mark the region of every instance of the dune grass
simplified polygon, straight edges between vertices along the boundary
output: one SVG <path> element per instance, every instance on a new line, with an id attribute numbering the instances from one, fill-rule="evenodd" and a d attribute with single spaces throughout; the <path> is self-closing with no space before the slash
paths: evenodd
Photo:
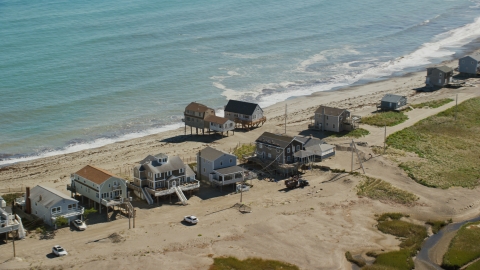
<path id="1" fill-rule="evenodd" d="M 401 112 L 387 111 L 389 112 L 380 112 L 376 113 L 372 116 L 364 117 L 361 119 L 361 123 L 370 125 L 383 127 L 384 126 L 394 126 L 404 122 L 408 119 L 408 116 Z"/>
<path id="2" fill-rule="evenodd" d="M 418 197 L 411 193 L 397 188 L 393 186 L 389 183 L 382 180 L 366 176 L 362 176 L 365 178 L 357 186 L 357 195 L 362 196 L 368 197 L 372 199 L 379 200 L 383 202 L 392 202 L 401 204 L 406 205 L 413 205 L 416 200 L 417 202 Z"/>
<path id="3" fill-rule="evenodd" d="M 410 161 L 402 163 L 400 167 L 404 169 L 412 179 L 424 185 L 432 187 L 448 188 L 454 186 L 458 186 L 472 188 L 478 186 L 480 182 L 480 164 L 478 160 L 480 149 L 480 98 L 473 98 L 459 104 L 457 111 L 457 118 L 455 122 L 455 111 L 454 107 L 420 121 L 412 126 L 392 134 L 387 139 L 387 144 L 391 147 L 410 152 L 414 152 L 420 157 L 425 158 L 425 162 L 417 161 Z"/>
<path id="4" fill-rule="evenodd" d="M 327 131 L 323 132 L 328 136 L 326 137 L 342 137 L 359 138 L 363 137 L 370 134 L 370 133 L 368 130 L 360 128 L 358 128 L 350 131 L 334 132 Z"/>
<path id="5" fill-rule="evenodd" d="M 433 228 L 432 229 L 433 234 L 435 234 L 439 231 L 445 226 L 452 222 L 451 219 L 448 221 L 432 221 L 430 220 L 425 223 L 429 225 Z"/>
<path id="6" fill-rule="evenodd" d="M 368 270 L 387 270 L 391 269 L 404 270 L 408 270 L 413 269 L 414 265 L 412 258 L 421 247 L 421 245 L 427 236 L 427 233 L 425 227 L 407 222 L 400 219 L 405 216 L 400 213 L 386 213 L 377 218 L 378 223 L 377 228 L 384 233 L 393 235 L 398 237 L 401 241 L 400 250 L 377 254 L 373 265 L 362 268 Z"/>
<path id="7" fill-rule="evenodd" d="M 249 156 L 253 155 L 254 152 L 255 154 L 256 146 L 255 144 L 244 144 L 240 146 L 238 146 L 234 149 L 233 153 L 238 159 L 242 160 L 244 156 Z"/>
<path id="8" fill-rule="evenodd" d="M 259 258 L 248 258 L 244 260 L 240 260 L 234 257 L 220 257 L 218 258 L 214 258 L 214 262 L 212 266 L 210 266 L 209 270 L 271 270 L 300 270 L 297 266 L 287 263 L 273 260 L 266 260 Z"/>
<path id="9" fill-rule="evenodd" d="M 480 260 L 478 261 L 477 261 L 474 263 L 473 263 L 467 267 L 466 266 L 465 270 L 476 270 L 480 269 Z"/>
<path id="10" fill-rule="evenodd" d="M 445 269 L 458 269 L 463 266 L 472 261 L 480 257 L 480 222 L 475 222 L 473 223 L 468 223 L 462 226 L 458 231 L 456 235 L 452 240 L 448 249 L 443 258 L 442 267 Z"/>
<path id="11" fill-rule="evenodd" d="M 442 99 L 430 101 L 418 104 L 411 104 L 410 106 L 413 108 L 422 108 L 426 107 L 433 108 L 437 108 L 454 101 L 453 99 L 449 98 L 444 98 L 446 99 Z"/>

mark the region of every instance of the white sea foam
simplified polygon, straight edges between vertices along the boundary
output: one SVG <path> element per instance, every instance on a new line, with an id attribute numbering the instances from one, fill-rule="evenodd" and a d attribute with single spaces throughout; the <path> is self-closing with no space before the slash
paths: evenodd
<path id="1" fill-rule="evenodd" d="M 144 131 L 127 134 L 120 136 L 116 138 L 101 138 L 90 142 L 84 143 L 73 144 L 59 150 L 47 151 L 36 155 L 18 158 L 3 160 L 0 161 L 0 165 L 7 165 L 27 161 L 34 160 L 39 158 L 48 157 L 76 152 L 88 149 L 96 148 L 100 147 L 117 142 L 119 142 L 142 137 L 167 131 L 174 130 L 178 128 L 183 127 L 183 123 L 175 123 L 156 128 L 149 129 Z"/>

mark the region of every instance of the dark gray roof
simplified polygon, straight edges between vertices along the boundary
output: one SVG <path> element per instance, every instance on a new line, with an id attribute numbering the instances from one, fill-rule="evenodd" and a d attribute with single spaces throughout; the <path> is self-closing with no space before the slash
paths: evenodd
<path id="1" fill-rule="evenodd" d="M 315 112 L 315 113 L 319 113 L 323 114 L 325 111 L 325 115 L 336 116 L 338 116 L 343 113 L 346 109 L 337 108 L 325 106 L 321 105 Z"/>
<path id="2" fill-rule="evenodd" d="M 446 73 L 453 72 L 453 68 L 446 66 L 441 66 L 437 67 L 433 67 L 441 71 Z"/>
<path id="3" fill-rule="evenodd" d="M 252 115 L 257 107 L 258 105 L 259 104 L 247 102 L 235 100 L 229 100 L 224 110 L 227 112 L 240 113 L 238 114 Z"/>
<path id="4" fill-rule="evenodd" d="M 293 140 L 294 138 L 289 136 L 283 135 L 279 135 L 268 132 L 264 132 L 256 141 L 258 143 L 262 143 L 277 146 L 284 148 L 288 146 Z"/>
<path id="5" fill-rule="evenodd" d="M 49 208 L 53 206 L 59 202 L 63 200 L 72 201 L 70 202 L 78 203 L 78 201 L 63 193 L 55 189 L 43 186 L 37 185 L 31 189 L 30 197 L 29 197 L 33 205 L 33 203 L 41 204 L 47 208 Z"/>
<path id="6" fill-rule="evenodd" d="M 233 156 L 233 155 L 226 153 L 208 146 L 207 147 L 200 151 L 200 153 L 201 157 L 207 160 L 212 161 L 213 161 L 224 155 L 228 155 Z"/>
<path id="7" fill-rule="evenodd" d="M 214 170 L 215 171 L 220 174 L 224 174 L 222 175 L 228 174 L 240 172 L 242 172 L 245 170 L 241 167 L 237 166 L 230 166 L 232 167 L 228 167 L 220 169 Z"/>
<path id="8" fill-rule="evenodd" d="M 470 58 L 471 58 L 476 61 L 479 62 L 480 62 L 480 55 L 468 55 L 459 59 Z"/>
<path id="9" fill-rule="evenodd" d="M 397 95 L 391 94 L 386 94 L 382 99 L 381 101 L 384 102 L 397 103 L 402 99 L 407 97 L 404 96 Z"/>

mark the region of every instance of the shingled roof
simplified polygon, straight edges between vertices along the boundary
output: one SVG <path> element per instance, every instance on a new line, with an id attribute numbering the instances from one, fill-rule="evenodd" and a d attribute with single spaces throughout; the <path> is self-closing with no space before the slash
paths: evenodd
<path id="1" fill-rule="evenodd" d="M 191 102 L 188 106 L 187 104 L 186 110 L 188 110 L 198 112 L 205 112 L 211 108 L 208 107 L 202 104 L 194 102 Z"/>
<path id="2" fill-rule="evenodd" d="M 446 66 L 441 66 L 437 67 L 433 67 L 441 71 L 446 73 L 453 72 L 453 68 Z"/>
<path id="3" fill-rule="evenodd" d="M 396 95 L 392 94 L 386 94 L 382 99 L 381 101 L 384 102 L 394 103 L 398 103 L 401 99 L 405 98 L 405 96 Z"/>
<path id="4" fill-rule="evenodd" d="M 87 165 L 75 173 L 78 175 L 93 182 L 97 184 L 101 184 L 107 180 L 112 177 L 115 177 L 120 178 L 105 170 L 95 167 L 91 165 Z"/>
<path id="5" fill-rule="evenodd" d="M 209 116 L 205 117 L 205 121 L 212 122 L 217 124 L 221 124 L 222 125 L 226 123 L 229 119 L 225 118 L 212 115 L 207 115 Z"/>
<path id="6" fill-rule="evenodd" d="M 76 203 L 78 203 L 78 201 L 63 193 L 53 188 L 37 185 L 31 189 L 31 192 L 29 198 L 30 198 L 32 202 L 40 204 L 48 208 L 55 205 L 59 202 L 64 200 L 69 201 Z"/>
<path id="7" fill-rule="evenodd" d="M 207 147 L 201 150 L 200 152 L 200 156 L 205 159 L 211 161 L 213 161 L 224 155 L 230 155 L 226 153 L 211 147 L 207 146 Z"/>
<path id="8" fill-rule="evenodd" d="M 256 107 L 257 109 L 258 104 L 243 101 L 233 100 L 229 100 L 224 110 L 227 112 L 240 113 L 238 114 L 250 115 L 254 114 Z"/>
<path id="9" fill-rule="evenodd" d="M 278 146 L 284 148 L 288 146 L 293 140 L 294 138 L 289 136 L 283 135 L 279 135 L 268 132 L 264 132 L 259 138 L 257 138 L 256 142 L 261 143 L 263 143 Z"/>
<path id="10" fill-rule="evenodd" d="M 322 105 L 314 112 L 317 113 L 323 114 L 325 111 L 325 115 L 336 116 L 338 116 L 342 114 L 346 109 L 337 108 L 325 106 Z"/>

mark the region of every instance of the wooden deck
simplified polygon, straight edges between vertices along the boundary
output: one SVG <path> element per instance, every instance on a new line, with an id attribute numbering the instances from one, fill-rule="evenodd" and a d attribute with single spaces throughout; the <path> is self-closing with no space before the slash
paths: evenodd
<path id="1" fill-rule="evenodd" d="M 247 130 L 257 127 L 264 124 L 266 121 L 267 120 L 265 116 L 259 119 L 250 121 L 242 120 L 238 118 L 235 119 L 236 126 L 241 125 L 241 127 Z"/>

